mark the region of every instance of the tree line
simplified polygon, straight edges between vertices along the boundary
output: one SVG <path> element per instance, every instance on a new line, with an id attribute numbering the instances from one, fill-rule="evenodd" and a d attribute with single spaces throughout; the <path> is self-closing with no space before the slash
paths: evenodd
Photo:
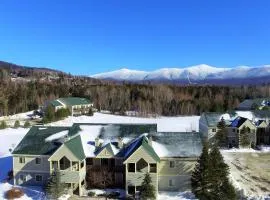
<path id="1" fill-rule="evenodd" d="M 0 116 L 24 112 L 36 109 L 47 101 L 61 97 L 66 97 L 70 96 L 83 97 L 87 98 L 93 101 L 95 107 L 100 110 L 108 110 L 114 113 L 118 113 L 123 114 L 127 111 L 136 111 L 139 115 L 144 116 L 151 114 L 170 116 L 181 115 L 198 115 L 204 112 L 220 112 L 233 110 L 243 100 L 249 98 L 261 98 L 270 96 L 270 84 L 255 86 L 221 86 L 203 85 L 205 86 L 193 85 L 185 86 L 161 84 L 151 84 L 109 83 L 81 77 L 67 77 L 63 76 L 53 81 L 40 80 L 28 81 L 13 81 L 10 79 L 0 79 Z"/>

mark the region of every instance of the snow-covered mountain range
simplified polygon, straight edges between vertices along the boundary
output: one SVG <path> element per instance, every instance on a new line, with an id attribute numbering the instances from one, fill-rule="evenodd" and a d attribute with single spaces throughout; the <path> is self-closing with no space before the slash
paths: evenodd
<path id="1" fill-rule="evenodd" d="M 184 68 L 163 68 L 158 70 L 152 71 L 143 71 L 131 70 L 124 68 L 119 70 L 93 75 L 90 77 L 101 79 L 123 81 L 141 82 L 142 81 L 167 82 L 166 81 L 182 83 L 224 83 L 228 82 L 233 83 L 248 83 L 255 80 L 260 79 L 260 83 L 263 79 L 266 83 L 267 80 L 270 81 L 270 65 L 266 65 L 254 67 L 242 66 L 237 67 L 233 68 L 220 68 L 202 64 L 198 65 Z"/>

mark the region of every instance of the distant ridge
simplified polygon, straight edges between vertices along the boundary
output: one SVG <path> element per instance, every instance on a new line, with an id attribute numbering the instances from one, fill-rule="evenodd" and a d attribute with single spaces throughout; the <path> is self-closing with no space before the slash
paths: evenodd
<path id="1" fill-rule="evenodd" d="M 257 67 L 240 66 L 233 68 L 220 68 L 211 66 L 204 64 L 183 68 L 164 68 L 149 72 L 145 71 L 131 70 L 125 68 L 118 70 L 104 73 L 96 74 L 89 77 L 100 79 L 122 81 L 140 82 L 144 81 L 161 82 L 187 83 L 188 84 L 204 84 L 202 83 L 209 84 L 254 84 L 254 81 L 258 81 L 255 83 L 270 82 L 270 65 L 257 66 Z"/>
<path id="2" fill-rule="evenodd" d="M 23 71 L 27 71 L 25 70 L 29 71 L 40 72 L 41 74 L 41 72 L 45 73 L 43 72 L 52 73 L 65 73 L 63 72 L 62 71 L 49 68 L 43 67 L 31 67 L 20 65 L 15 64 L 13 63 L 2 61 L 0 61 L 0 69 L 5 69 L 11 72 L 15 72 L 17 73 Z"/>

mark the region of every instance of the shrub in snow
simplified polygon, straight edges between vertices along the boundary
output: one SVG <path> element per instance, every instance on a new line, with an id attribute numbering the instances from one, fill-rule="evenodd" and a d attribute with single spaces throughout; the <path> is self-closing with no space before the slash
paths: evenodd
<path id="1" fill-rule="evenodd" d="M 93 116 L 93 112 L 92 108 L 89 108 L 89 110 L 87 114 L 89 116 Z"/>
<path id="2" fill-rule="evenodd" d="M 20 127 L 20 123 L 19 120 L 16 120 L 14 124 L 14 128 L 19 128 Z"/>
<path id="3" fill-rule="evenodd" d="M 21 197 L 25 194 L 24 193 L 21 189 L 13 187 L 12 189 L 8 190 L 5 194 L 5 198 L 8 199 L 16 199 Z"/>
<path id="4" fill-rule="evenodd" d="M 7 125 L 5 121 L 1 121 L 0 128 L 0 129 L 4 129 L 7 128 Z"/>
<path id="5" fill-rule="evenodd" d="M 29 128 L 31 126 L 29 121 L 27 121 L 29 120 L 25 121 L 24 126 L 24 128 Z"/>
<path id="6" fill-rule="evenodd" d="M 89 193 L 88 191 L 88 196 L 93 197 L 95 196 L 95 192 L 90 191 Z"/>

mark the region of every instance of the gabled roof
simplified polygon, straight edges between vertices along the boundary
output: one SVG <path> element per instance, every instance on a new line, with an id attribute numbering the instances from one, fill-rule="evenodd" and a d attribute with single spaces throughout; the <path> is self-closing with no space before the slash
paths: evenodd
<path id="1" fill-rule="evenodd" d="M 74 137 L 64 143 L 65 146 L 80 160 L 82 160 L 86 157 L 84 152 L 82 144 L 81 137 L 82 136 L 78 135 Z"/>
<path id="2" fill-rule="evenodd" d="M 49 102 L 52 106 L 56 107 L 57 106 L 63 106 L 60 102 L 56 100 L 53 100 Z"/>
<path id="3" fill-rule="evenodd" d="M 137 138 L 132 141 L 124 148 L 119 152 L 119 156 L 124 158 L 124 160 L 126 160 L 141 146 L 145 148 L 147 152 L 151 155 L 154 160 L 156 160 L 156 162 L 159 162 L 160 160 L 159 156 L 156 153 L 152 146 L 148 144 L 148 139 L 144 135 Z"/>
<path id="4" fill-rule="evenodd" d="M 263 102 L 268 102 L 269 100 L 269 98 L 258 98 L 254 99 L 246 99 L 242 102 L 239 104 L 238 109 L 242 109 L 251 110 L 253 105 L 260 106 L 261 106 Z"/>
<path id="5" fill-rule="evenodd" d="M 232 127 L 238 128 L 249 119 L 241 117 L 238 117 L 234 119 L 229 126 Z"/>
<path id="6" fill-rule="evenodd" d="M 48 138 L 53 135 L 64 131 L 68 131 L 70 127 L 47 127 L 33 126 L 28 132 L 17 146 L 12 153 L 12 154 L 16 154 L 37 155 L 52 155 L 62 144 L 61 142 L 57 141 L 46 141 L 46 138 Z"/>
<path id="7" fill-rule="evenodd" d="M 97 157 L 99 153 L 100 153 L 105 149 L 110 152 L 111 155 L 115 156 L 119 151 L 115 145 L 110 142 L 110 143 L 105 144 L 105 145 L 100 148 L 97 149 L 95 153 L 96 155 Z"/>
<path id="8" fill-rule="evenodd" d="M 264 122 L 266 121 L 263 120 L 259 120 L 255 122 L 256 127 L 257 126 L 259 126 Z"/>
<path id="9" fill-rule="evenodd" d="M 89 99 L 76 97 L 65 97 L 67 98 L 62 98 L 56 99 L 66 105 L 71 106 L 78 105 L 82 105 L 91 104 L 91 101 Z"/>
<path id="10" fill-rule="evenodd" d="M 270 118 L 270 111 L 268 110 L 256 110 L 252 111 L 254 116 L 257 118 L 265 119 Z"/>

